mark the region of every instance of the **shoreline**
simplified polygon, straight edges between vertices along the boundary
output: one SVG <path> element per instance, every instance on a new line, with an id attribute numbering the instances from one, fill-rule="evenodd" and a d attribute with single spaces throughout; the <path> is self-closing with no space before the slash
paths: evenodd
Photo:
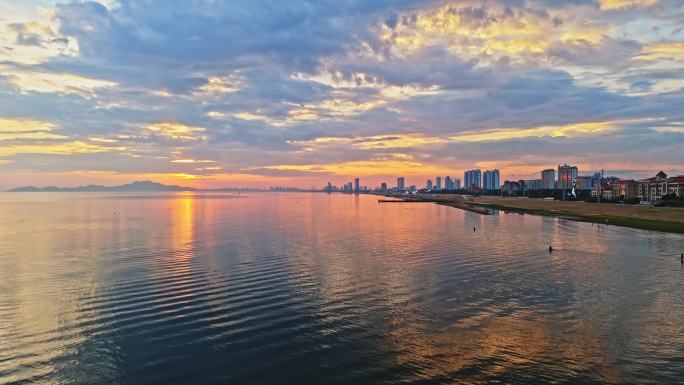
<path id="1" fill-rule="evenodd" d="M 623 227 L 679 234 L 684 234 L 684 209 L 678 208 L 655 208 L 636 205 L 596 204 L 578 201 L 551 201 L 529 198 L 504 198 L 487 196 L 483 197 L 474 197 L 455 194 L 419 194 L 411 196 L 401 196 L 389 194 L 384 196 L 396 199 L 396 202 L 416 202 L 433 203 L 444 206 L 452 207 L 484 215 L 490 215 L 492 210 L 562 218 L 582 222 L 612 225 Z"/>
<path id="2" fill-rule="evenodd" d="M 522 207 L 498 202 L 494 203 L 478 201 L 474 201 L 473 205 L 510 212 L 562 218 L 576 221 L 612 225 L 623 227 L 671 233 L 684 234 L 684 221 L 677 221 L 661 220 L 646 218 L 642 216 L 629 216 L 610 214 L 584 212 L 572 210 L 572 208 L 564 209 L 541 208 L 535 207 Z M 681 212 L 684 220 L 684 211 Z M 614 211 L 619 211 L 619 207 Z M 641 209 L 648 210 L 648 208 L 642 208 Z"/>

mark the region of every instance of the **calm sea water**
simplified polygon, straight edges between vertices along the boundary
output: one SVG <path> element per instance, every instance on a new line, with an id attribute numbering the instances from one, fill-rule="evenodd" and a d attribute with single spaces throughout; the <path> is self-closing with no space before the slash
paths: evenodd
<path id="1" fill-rule="evenodd" d="M 0 383 L 91 384 L 251 384 L 540 383 L 675 383 L 684 381 L 684 269 L 677 256 L 684 251 L 684 236 L 515 214 L 481 215 L 432 204 L 380 204 L 371 196 L 251 193 L 239 198 L 202 194 L 78 194 L 0 193 Z"/>

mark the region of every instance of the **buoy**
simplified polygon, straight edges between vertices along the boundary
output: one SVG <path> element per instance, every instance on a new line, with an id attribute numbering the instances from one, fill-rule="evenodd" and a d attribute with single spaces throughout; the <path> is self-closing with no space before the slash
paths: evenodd
<path id="1" fill-rule="evenodd" d="M 552 246 L 549 246 L 549 252 L 552 252 L 553 250 Z"/>

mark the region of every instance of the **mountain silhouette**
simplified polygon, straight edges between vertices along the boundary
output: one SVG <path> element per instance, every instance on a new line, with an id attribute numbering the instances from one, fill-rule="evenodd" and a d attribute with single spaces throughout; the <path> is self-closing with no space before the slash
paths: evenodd
<path id="1" fill-rule="evenodd" d="M 175 185 L 165 185 L 160 183 L 149 181 L 137 181 L 127 184 L 114 186 L 90 185 L 75 187 L 63 187 L 51 186 L 43 187 L 27 186 L 19 187 L 9 190 L 9 192 L 148 192 L 153 191 L 161 192 L 194 191 L 198 190 L 194 188 Z"/>

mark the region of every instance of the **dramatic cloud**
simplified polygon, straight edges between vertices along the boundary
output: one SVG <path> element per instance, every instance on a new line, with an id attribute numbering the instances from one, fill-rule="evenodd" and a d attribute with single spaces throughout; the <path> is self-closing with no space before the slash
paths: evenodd
<path id="1" fill-rule="evenodd" d="M 604 169 L 636 177 L 645 176 L 660 168 L 671 174 L 684 174 L 684 163 L 674 155 L 684 153 L 684 3 L 680 0 L 464 1 L 307 1 L 151 0 L 69 1 L 35 0 L 28 2 L 0 1 L 0 155 L 1 189 L 22 181 L 34 184 L 116 182 L 142 178 L 201 186 L 323 185 L 329 180 L 339 184 L 359 175 L 369 187 L 402 175 L 418 185 L 438 174 L 459 177 L 467 167 L 500 168 L 504 179 L 536 176 L 539 170 L 566 162 L 579 164 L 582 174 Z"/>

